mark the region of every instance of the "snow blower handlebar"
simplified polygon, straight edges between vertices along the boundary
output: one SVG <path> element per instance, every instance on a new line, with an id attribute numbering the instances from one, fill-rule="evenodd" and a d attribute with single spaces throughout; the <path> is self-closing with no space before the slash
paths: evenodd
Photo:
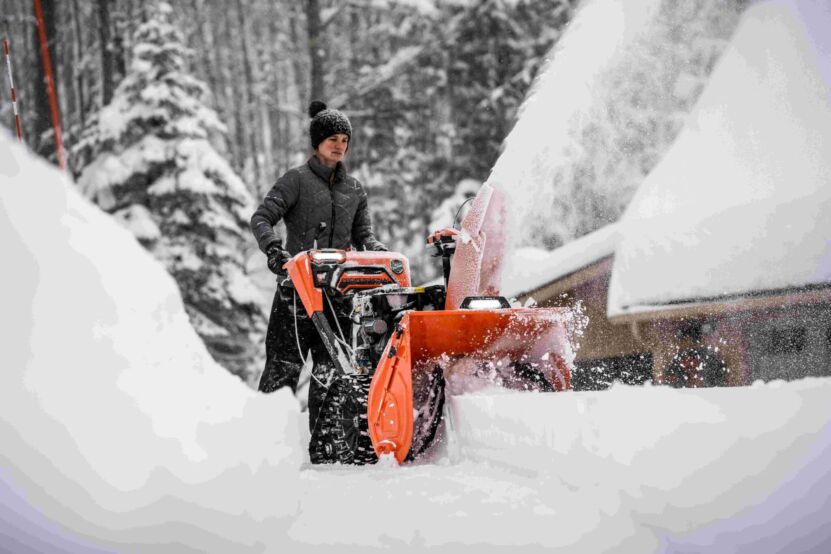
<path id="1" fill-rule="evenodd" d="M 456 229 L 451 227 L 439 230 L 429 235 L 427 241 L 428 247 L 433 249 L 433 256 L 441 256 L 444 281 L 446 287 L 450 277 L 452 257 L 456 249 L 456 242 L 455 238 L 460 232 Z"/>
<path id="2" fill-rule="evenodd" d="M 442 257 L 447 289 L 446 309 L 458 309 L 466 297 L 499 295 L 502 262 L 505 249 L 506 206 L 503 193 L 486 183 L 472 200 L 472 204 L 461 224 L 461 230 L 450 227 L 433 232 L 427 239 L 428 245 L 433 246 Z"/>

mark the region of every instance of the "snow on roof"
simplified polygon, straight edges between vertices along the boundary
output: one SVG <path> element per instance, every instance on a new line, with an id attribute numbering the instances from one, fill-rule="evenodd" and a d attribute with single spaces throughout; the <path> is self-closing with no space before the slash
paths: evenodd
<path id="1" fill-rule="evenodd" d="M 505 265 L 502 280 L 502 292 L 506 297 L 516 296 L 533 291 L 554 281 L 586 267 L 612 254 L 620 239 L 619 226 L 615 222 L 552 251 L 529 247 L 518 249 Z"/>
<path id="2" fill-rule="evenodd" d="M 749 293 L 830 284 L 831 276 L 831 114 L 831 6 L 820 0 L 780 0 L 755 3 L 746 10 L 733 38 L 681 134 L 668 153 L 642 184 L 621 220 L 622 239 L 616 250 L 609 295 L 609 315 L 620 315 L 671 304 Z"/>

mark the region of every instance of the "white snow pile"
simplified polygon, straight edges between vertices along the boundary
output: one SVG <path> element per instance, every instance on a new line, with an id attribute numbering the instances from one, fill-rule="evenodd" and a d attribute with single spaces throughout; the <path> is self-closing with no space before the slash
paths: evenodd
<path id="1" fill-rule="evenodd" d="M 68 180 L 0 134 L 0 243 L 5 270 L 0 293 L 0 330 L 4 344 L 0 383 L 0 552 L 361 552 L 381 548 L 399 551 L 528 552 L 828 552 L 831 548 L 831 378 L 732 389 L 690 390 L 618 387 L 605 392 L 544 394 L 489 391 L 449 398 L 443 442 L 429 460 L 400 468 L 385 462 L 374 467 L 307 466 L 297 402 L 284 390 L 267 396 L 252 391 L 214 363 L 191 328 L 172 280 L 120 225 L 80 196 Z"/>
<path id="2" fill-rule="evenodd" d="M 451 398 L 449 416 L 453 429 L 448 447 L 450 459 L 485 459 L 497 470 L 489 486 L 481 485 L 480 503 L 504 504 L 503 513 L 513 532 L 506 544 L 542 544 L 573 552 L 831 552 L 831 423 L 831 379 L 807 379 L 799 382 L 762 384 L 741 388 L 679 390 L 661 387 L 630 387 L 618 385 L 607 391 L 587 393 L 533 394 L 476 395 Z M 469 513 L 480 520 L 478 535 L 486 543 L 506 540 L 497 518 L 487 521 L 488 508 L 472 505 Z"/>
<path id="3" fill-rule="evenodd" d="M 668 303 L 688 302 L 755 291 L 770 291 L 831 283 L 831 113 L 831 4 L 823 0 L 779 0 L 756 3 L 747 9 L 732 40 L 677 141 L 639 189 L 622 219 L 622 241 L 616 252 L 609 297 L 609 311 L 612 316 Z"/>
<path id="4" fill-rule="evenodd" d="M 128 231 L 82 197 L 68 180 L 46 164 L 29 157 L 5 135 L 0 138 L 0 242 L 5 270 L 0 295 L 0 332 L 4 344 L 0 394 L 0 552 L 85 551 L 94 544 L 105 550 L 150 549 L 152 545 L 183 545 L 202 551 L 231 551 L 262 544 L 280 527 L 280 517 L 293 513 L 298 499 L 297 470 L 303 458 L 297 440 L 299 407 L 285 391 L 265 399 L 214 362 L 189 323 L 175 282 Z M 262 494 L 269 489 L 281 494 Z"/>

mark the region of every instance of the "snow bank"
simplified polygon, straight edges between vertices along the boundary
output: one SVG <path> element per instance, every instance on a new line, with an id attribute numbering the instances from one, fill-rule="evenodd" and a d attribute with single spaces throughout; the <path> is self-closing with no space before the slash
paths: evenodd
<path id="1" fill-rule="evenodd" d="M 547 394 L 487 390 L 448 399 L 443 443 L 430 461 L 402 467 L 326 468 L 304 469 L 299 476 L 304 490 L 301 507 L 286 535 L 314 551 L 340 551 L 373 547 L 409 551 L 476 552 L 708 552 L 759 553 L 831 551 L 831 416 L 831 379 L 808 379 L 796 382 L 776 382 L 741 388 L 679 390 L 670 388 L 613 386 L 609 391 Z"/>
<path id="2" fill-rule="evenodd" d="M 450 460 L 487 460 L 495 467 L 519 475 L 528 488 L 514 490 L 531 519 L 521 524 L 533 530 L 517 537 L 525 541 L 587 552 L 828 552 L 831 547 L 831 407 L 831 379 L 808 379 L 797 382 L 703 390 L 616 386 L 607 391 L 558 394 L 556 400 L 541 394 L 485 394 L 456 397 L 450 401 Z M 490 526 L 483 521 L 484 534 Z"/>
<path id="3" fill-rule="evenodd" d="M 295 508 L 298 499 L 297 470 L 303 458 L 298 439 L 298 404 L 285 392 L 267 398 L 250 390 L 238 379 L 214 363 L 190 325 L 174 282 L 128 232 L 82 197 L 65 177 L 49 165 L 31 158 L 5 135 L 0 138 L 0 241 L 5 270 L 0 291 L 0 334 L 4 343 L 0 388 L 0 533 L 0 550 L 17 552 L 54 550 L 83 551 L 91 544 L 114 550 L 164 545 L 208 551 L 236 551 L 262 544 Z"/>
<path id="4" fill-rule="evenodd" d="M 190 326 L 174 282 L 126 230 L 80 196 L 63 175 L 29 155 L 0 132 L 0 244 L 5 270 L 0 295 L 0 334 L 3 338 L 0 400 L 0 552 L 364 552 L 370 549 L 453 552 L 829 552 L 831 547 L 831 378 L 730 389 L 613 388 L 602 392 L 549 394 L 486 391 L 449 398 L 443 441 L 430 459 L 404 467 L 311 467 L 305 464 L 304 421 L 293 398 L 284 391 L 265 396 L 252 391 L 213 362 Z"/>
<path id="5" fill-rule="evenodd" d="M 616 315 L 651 306 L 751 292 L 815 285 L 831 281 L 831 185 L 831 41 L 831 5 L 821 0 L 779 0 L 756 3 L 747 9 L 733 39 L 677 141 L 639 189 L 622 219 L 623 238 L 616 252 L 610 288 L 609 314 Z"/>

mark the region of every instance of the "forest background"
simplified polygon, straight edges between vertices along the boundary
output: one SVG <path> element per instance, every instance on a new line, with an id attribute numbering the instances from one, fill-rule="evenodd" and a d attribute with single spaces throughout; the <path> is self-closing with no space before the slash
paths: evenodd
<path id="1" fill-rule="evenodd" d="M 484 182 L 516 117 L 517 110 L 546 55 L 571 17 L 577 0 L 394 1 L 390 0 L 185 0 L 172 2 L 174 24 L 193 53 L 188 59 L 190 71 L 207 86 L 206 103 L 215 110 L 226 131 L 211 138 L 255 198 L 260 198 L 283 171 L 303 161 L 309 154 L 306 107 L 311 99 L 320 99 L 348 114 L 355 130 L 348 165 L 368 189 L 378 236 L 393 248 L 405 251 L 425 278 L 437 275 L 421 244 L 436 209 L 464 178 Z M 136 29 L 153 14 L 156 3 L 138 0 L 41 0 L 54 71 L 70 171 L 78 177 L 89 160 L 76 148 L 84 132 L 101 108 L 111 102 L 132 61 Z M 27 144 L 45 156 L 54 156 L 54 144 L 32 0 L 3 0 L 1 29 L 12 44 L 23 129 Z M 2 125 L 13 126 L 10 102 L 1 103 Z"/>
<path id="2" fill-rule="evenodd" d="M 436 278 L 439 267 L 424 248 L 424 237 L 439 225 L 450 225 L 463 199 L 471 196 L 488 177 L 542 66 L 557 55 L 556 45 L 577 10 L 579 0 L 185 0 L 167 3 L 154 0 L 0 0 L 0 33 L 11 45 L 18 104 L 26 144 L 43 156 L 56 162 L 56 149 L 34 5 L 40 3 L 52 66 L 69 171 L 87 196 L 122 221 L 167 268 L 177 282 L 194 326 L 218 362 L 253 384 L 262 364 L 262 341 L 273 278 L 262 284 L 264 261 L 246 227 L 252 209 L 281 173 L 310 156 L 307 105 L 314 98 L 347 112 L 354 128 L 347 165 L 367 188 L 377 236 L 391 248 L 409 256 L 416 283 Z M 525 243 L 551 249 L 616 220 L 641 180 L 675 136 L 724 45 L 743 2 L 661 0 L 655 21 L 632 52 L 591 93 L 593 110 L 572 129 L 566 159 L 551 161 L 556 169 L 545 175 L 543 217 L 526 222 Z M 0 123 L 13 130 L 12 104 L 0 94 Z"/>

